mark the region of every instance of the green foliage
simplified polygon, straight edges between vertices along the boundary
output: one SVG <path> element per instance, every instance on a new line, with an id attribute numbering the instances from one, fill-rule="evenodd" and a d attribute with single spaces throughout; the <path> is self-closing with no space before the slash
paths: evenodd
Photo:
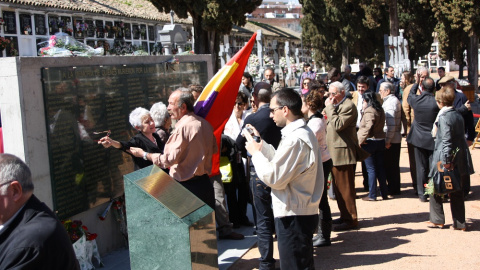
<path id="1" fill-rule="evenodd" d="M 378 63 L 384 60 L 383 45 L 383 34 L 388 33 L 388 13 L 382 0 L 299 0 L 303 6 L 302 10 L 304 17 L 301 22 L 302 28 L 303 41 L 306 46 L 314 49 L 314 60 L 320 63 L 324 63 L 328 66 L 334 66 L 339 67 L 342 60 L 342 54 L 345 58 L 348 54 L 348 61 L 352 62 L 354 58 L 358 58 L 363 61 Z"/>
<path id="2" fill-rule="evenodd" d="M 194 45 L 194 52 L 197 54 L 212 54 L 214 70 L 218 69 L 217 57 L 219 49 L 220 35 L 229 34 L 233 25 L 243 26 L 246 22 L 245 14 L 254 11 L 262 2 L 262 0 L 149 0 L 161 12 L 169 13 L 172 9 L 179 18 L 186 18 L 190 15 L 193 22 L 195 44 Z"/>
<path id="3" fill-rule="evenodd" d="M 478 8 L 480 5 L 480 0 L 447 1 L 437 0 L 420 0 L 431 5 L 435 18 L 438 22 L 436 25 L 435 30 L 438 34 L 440 56 L 445 59 L 451 60 L 455 59 L 459 65 L 463 59 L 463 52 L 466 48 L 469 41 L 469 37 L 476 33 L 477 37 L 480 33 L 480 9 Z"/>
<path id="4" fill-rule="evenodd" d="M 305 16 L 302 21 L 304 43 L 315 50 L 315 61 L 322 62 L 338 67 L 341 61 L 342 50 L 349 49 L 349 63 L 356 57 L 365 62 L 378 64 L 384 60 L 384 46 L 383 36 L 389 33 L 389 0 L 299 0 L 303 7 L 303 12 Z M 409 59 L 415 59 L 429 52 L 433 39 L 432 35 L 435 25 L 435 19 L 427 0 L 397 0 L 399 28 L 404 30 L 404 37 L 409 41 Z"/>
<path id="5" fill-rule="evenodd" d="M 432 34 L 436 23 L 433 12 L 428 4 L 422 3 L 418 0 L 398 0 L 398 6 L 399 28 L 404 30 L 404 36 L 408 41 L 409 59 L 415 60 L 422 56 L 426 55 L 430 51 L 433 40 Z"/>

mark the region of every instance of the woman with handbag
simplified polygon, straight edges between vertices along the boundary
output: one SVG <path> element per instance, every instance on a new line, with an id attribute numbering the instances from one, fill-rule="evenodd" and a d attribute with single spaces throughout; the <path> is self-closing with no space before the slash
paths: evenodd
<path id="1" fill-rule="evenodd" d="M 455 97 L 455 89 L 450 86 L 446 86 L 436 93 L 436 100 L 440 110 L 438 114 L 432 130 L 432 135 L 435 139 L 435 145 L 429 177 L 432 177 L 434 182 L 437 180 L 446 180 L 447 184 L 454 189 L 449 193 L 453 224 L 453 229 L 466 231 L 464 196 L 462 191 L 461 174 L 473 174 L 473 167 L 471 158 L 465 138 L 464 131 L 464 122 L 462 116 L 454 109 L 453 104 Z M 440 191 L 436 185 L 434 193 L 430 195 L 430 221 L 426 223 L 429 228 L 444 228 L 445 218 L 443 208 L 443 194 L 439 194 Z M 444 179 L 444 172 L 449 176 Z"/>

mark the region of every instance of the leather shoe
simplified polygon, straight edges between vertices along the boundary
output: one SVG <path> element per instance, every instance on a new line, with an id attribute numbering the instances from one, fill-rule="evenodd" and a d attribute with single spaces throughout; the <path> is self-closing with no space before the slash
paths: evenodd
<path id="1" fill-rule="evenodd" d="M 466 231 L 466 227 L 462 228 L 454 227 L 452 225 L 452 229 L 455 230 Z"/>
<path id="2" fill-rule="evenodd" d="M 219 236 L 219 239 L 223 239 L 236 240 L 242 240 L 244 239 L 244 235 L 243 234 L 235 233 L 237 232 L 233 232 L 228 235 Z"/>
<path id="3" fill-rule="evenodd" d="M 444 228 L 444 224 L 439 224 L 428 221 L 429 222 L 425 222 L 427 223 L 427 227 L 430 228 L 438 228 L 442 229 Z"/>
<path id="4" fill-rule="evenodd" d="M 313 246 L 316 247 L 320 247 L 331 246 L 331 242 L 330 240 L 322 239 L 322 237 L 319 237 L 319 238 L 313 241 Z"/>
<path id="5" fill-rule="evenodd" d="M 356 229 L 358 224 L 353 224 L 343 223 L 334 227 L 334 231 L 345 231 L 349 230 Z"/>
<path id="6" fill-rule="evenodd" d="M 419 200 L 422 202 L 428 202 L 428 199 L 425 197 L 419 197 Z"/>
<path id="7" fill-rule="evenodd" d="M 365 201 L 376 201 L 376 199 L 371 198 L 367 196 L 368 197 L 363 197 L 362 200 Z"/>
<path id="8" fill-rule="evenodd" d="M 343 223 L 343 220 L 340 218 L 336 218 L 338 219 L 333 219 L 332 222 L 332 224 L 338 224 L 336 225 L 341 224 Z"/>

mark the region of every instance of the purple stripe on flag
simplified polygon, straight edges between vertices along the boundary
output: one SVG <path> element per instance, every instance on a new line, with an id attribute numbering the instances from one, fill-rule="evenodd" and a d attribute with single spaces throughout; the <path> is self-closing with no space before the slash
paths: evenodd
<path id="1" fill-rule="evenodd" d="M 195 114 L 203 118 L 205 118 L 213 105 L 214 102 L 219 93 L 216 91 L 212 90 L 213 93 L 212 93 L 208 96 L 206 100 L 202 101 L 198 101 L 196 105 L 194 110 Z"/>

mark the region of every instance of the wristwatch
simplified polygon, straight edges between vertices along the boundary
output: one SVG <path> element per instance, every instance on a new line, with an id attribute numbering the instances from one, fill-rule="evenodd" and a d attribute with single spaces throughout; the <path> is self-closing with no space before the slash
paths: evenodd
<path id="1" fill-rule="evenodd" d="M 143 159 L 145 160 L 149 160 L 147 158 L 148 152 L 144 152 Z"/>

